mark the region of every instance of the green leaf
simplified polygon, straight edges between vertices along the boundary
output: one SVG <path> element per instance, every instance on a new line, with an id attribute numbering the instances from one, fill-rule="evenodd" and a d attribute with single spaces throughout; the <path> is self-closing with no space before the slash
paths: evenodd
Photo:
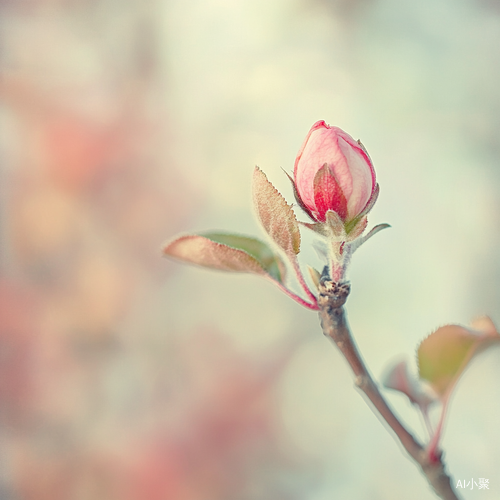
<path id="1" fill-rule="evenodd" d="M 284 250 L 287 255 L 294 256 L 300 252 L 300 233 L 297 220 L 292 208 L 283 197 L 268 180 L 265 174 L 256 166 L 254 173 L 253 186 L 254 202 L 257 214 L 265 230 L 278 246 Z"/>
<path id="2" fill-rule="evenodd" d="M 420 378 L 428 381 L 443 400 L 448 396 L 458 379 L 474 356 L 485 349 L 500 342 L 500 336 L 489 318 L 481 318 L 472 324 L 472 328 L 467 328 L 457 325 L 449 325 L 441 327 L 424 340 L 420 345 L 417 352 Z"/>
<path id="3" fill-rule="evenodd" d="M 243 272 L 269 276 L 282 284 L 285 278 L 285 267 L 281 259 L 264 243 L 256 239 L 239 235 L 220 233 L 204 233 L 197 235 L 187 235 L 176 239 L 165 246 L 163 250 L 163 254 L 185 262 L 213 269 L 236 272 Z"/>
<path id="4" fill-rule="evenodd" d="M 275 254 L 269 246 L 263 242 L 255 238 L 226 233 L 210 233 L 202 233 L 202 236 L 208 238 L 212 241 L 226 245 L 232 248 L 241 250 L 249 254 L 257 260 L 268 274 L 278 281 L 284 282 L 286 274 L 286 268 L 283 262 L 279 256 Z"/>

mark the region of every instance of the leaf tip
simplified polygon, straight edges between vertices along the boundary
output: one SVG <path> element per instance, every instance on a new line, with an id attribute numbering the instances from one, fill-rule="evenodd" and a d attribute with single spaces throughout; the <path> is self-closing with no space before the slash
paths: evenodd
<path id="1" fill-rule="evenodd" d="M 490 317 L 485 315 L 486 316 L 481 316 L 474 319 L 471 323 L 472 328 L 481 332 L 487 335 L 495 336 L 496 335 L 500 335 L 494 323 Z"/>

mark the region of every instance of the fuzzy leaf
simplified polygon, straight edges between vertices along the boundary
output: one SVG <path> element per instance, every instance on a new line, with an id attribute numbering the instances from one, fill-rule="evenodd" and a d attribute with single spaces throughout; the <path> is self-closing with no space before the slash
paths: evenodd
<path id="1" fill-rule="evenodd" d="M 436 392 L 444 399 L 449 395 L 459 377 L 463 372 L 474 355 L 495 344 L 500 343 L 500 336 L 489 318 L 477 319 L 476 327 L 481 329 L 471 329 L 456 325 L 449 325 L 441 327 L 424 340 L 420 345 L 417 351 L 420 377 L 428 381 Z"/>
<path id="2" fill-rule="evenodd" d="M 165 255 L 193 264 L 213 269 L 236 272 L 245 272 L 269 276 L 282 283 L 285 277 L 285 266 L 279 257 L 275 255 L 266 244 L 256 239 L 239 235 L 219 233 L 206 233 L 198 235 L 189 235 L 178 238 L 165 246 L 163 251 Z"/>
<path id="3" fill-rule="evenodd" d="M 254 173 L 253 185 L 254 201 L 258 216 L 265 230 L 274 241 L 281 248 L 289 255 L 297 255 L 300 251 L 300 233 L 297 220 L 292 208 L 283 197 L 268 180 L 265 174 L 256 166 Z"/>

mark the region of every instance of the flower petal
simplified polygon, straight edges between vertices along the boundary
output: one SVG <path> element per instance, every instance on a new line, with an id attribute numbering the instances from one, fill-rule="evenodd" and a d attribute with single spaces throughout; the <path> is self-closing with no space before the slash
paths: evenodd
<path id="1" fill-rule="evenodd" d="M 355 147 L 343 137 L 339 137 L 338 142 L 339 147 L 345 157 L 349 167 L 350 179 L 350 192 L 343 187 L 341 181 L 339 180 L 348 201 L 348 218 L 351 219 L 359 215 L 371 197 L 374 187 L 371 163 L 367 162 L 367 158 L 365 153 L 357 143 Z M 337 167 L 335 164 L 335 172 Z"/>

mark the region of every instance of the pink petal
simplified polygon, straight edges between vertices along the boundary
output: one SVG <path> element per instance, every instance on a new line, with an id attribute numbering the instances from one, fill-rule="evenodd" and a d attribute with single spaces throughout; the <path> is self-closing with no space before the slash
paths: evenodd
<path id="1" fill-rule="evenodd" d="M 341 150 L 345 156 L 349 169 L 351 181 L 351 188 L 350 192 L 346 192 L 345 188 L 343 188 L 345 194 L 348 201 L 348 214 L 350 220 L 358 216 L 366 205 L 372 194 L 375 185 L 373 179 L 374 175 L 372 175 L 373 167 L 367 161 L 366 153 L 359 147 L 354 147 L 346 142 L 344 138 L 339 138 L 338 143 Z"/>

